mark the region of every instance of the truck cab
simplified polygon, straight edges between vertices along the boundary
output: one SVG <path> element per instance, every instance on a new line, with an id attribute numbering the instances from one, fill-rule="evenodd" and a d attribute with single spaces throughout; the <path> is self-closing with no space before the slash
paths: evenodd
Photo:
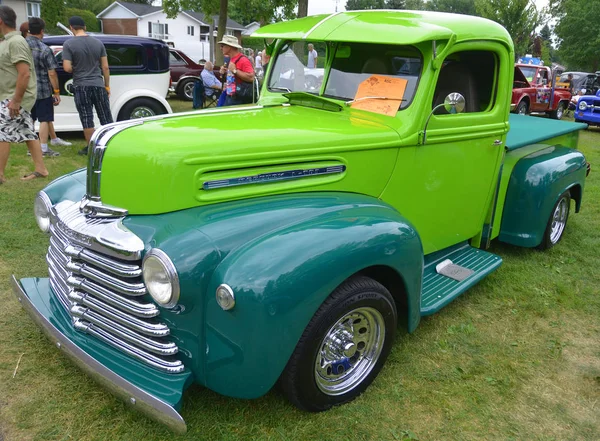
<path id="1" fill-rule="evenodd" d="M 432 315 L 499 268 L 503 258 L 486 250 L 494 238 L 516 246 L 549 248 L 558 244 L 564 232 L 572 203 L 580 210 L 588 165 L 576 147 L 580 125 L 509 114 L 514 67 L 513 42 L 504 27 L 483 18 L 428 12 L 382 11 L 351 11 L 273 24 L 259 29 L 253 36 L 266 39 L 271 58 L 259 100 L 255 105 L 213 109 L 111 124 L 98 130 L 91 141 L 88 167 L 55 180 L 38 195 L 34 212 L 40 228 L 49 234 L 48 277 L 12 279 L 14 292 L 35 321 L 82 367 L 139 409 L 181 432 L 187 427 L 179 411 L 184 391 L 194 382 L 226 396 L 249 398 L 261 396 L 278 383 L 291 402 L 306 411 L 323 411 L 356 398 L 374 381 L 389 354 L 399 325 L 413 334 L 424 316 Z M 309 81 L 305 62 L 309 42 L 325 61 L 322 74 Z"/>
<path id="2" fill-rule="evenodd" d="M 521 64 L 515 64 L 515 68 L 511 104 L 511 111 L 519 114 L 538 113 L 546 113 L 552 118 L 557 119 L 561 119 L 568 107 L 571 98 L 571 94 L 567 87 L 563 87 L 563 83 L 557 83 L 556 80 L 558 72 L 553 71 L 550 67 L 541 65 Z"/>

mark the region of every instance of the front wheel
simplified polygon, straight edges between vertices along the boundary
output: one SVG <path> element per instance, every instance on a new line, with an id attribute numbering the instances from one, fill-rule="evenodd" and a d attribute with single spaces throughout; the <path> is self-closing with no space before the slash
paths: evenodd
<path id="1" fill-rule="evenodd" d="M 570 210 L 570 193 L 567 191 L 561 195 L 559 199 L 555 205 L 549 218 L 542 242 L 538 247 L 543 250 L 551 248 L 559 242 L 563 236 Z"/>
<path id="2" fill-rule="evenodd" d="M 551 112 L 550 113 L 550 117 L 554 119 L 560 120 L 564 116 L 564 112 L 566 107 L 564 102 L 560 102 L 558 105 L 557 109 Z"/>
<path id="3" fill-rule="evenodd" d="M 527 115 L 529 109 L 527 108 L 529 107 L 527 102 L 525 101 L 521 101 L 518 105 L 516 111 L 517 114 Z"/>
<path id="4" fill-rule="evenodd" d="M 140 118 L 149 117 L 166 113 L 166 112 L 160 103 L 148 98 L 135 98 L 126 103 L 119 112 L 118 121 Z"/>
<path id="5" fill-rule="evenodd" d="M 178 85 L 177 92 L 178 95 L 182 100 L 191 101 L 193 100 L 193 91 L 195 84 L 198 79 L 190 78 L 184 80 Z"/>
<path id="6" fill-rule="evenodd" d="M 372 279 L 365 277 L 355 277 L 345 282 L 336 289 L 321 306 L 310 321 L 280 378 L 281 387 L 291 402 L 301 409 L 316 412 L 326 410 L 333 406 L 351 401 L 363 392 L 375 378 L 381 369 L 391 349 L 397 326 L 396 308 L 391 295 L 384 286 Z"/>

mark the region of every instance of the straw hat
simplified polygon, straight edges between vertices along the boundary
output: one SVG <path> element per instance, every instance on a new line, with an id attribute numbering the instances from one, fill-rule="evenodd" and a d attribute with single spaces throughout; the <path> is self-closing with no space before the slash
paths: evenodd
<path id="1" fill-rule="evenodd" d="M 223 40 L 218 42 L 217 44 L 222 44 L 240 49 L 242 49 L 242 47 L 239 43 L 237 37 L 230 35 L 223 35 Z"/>

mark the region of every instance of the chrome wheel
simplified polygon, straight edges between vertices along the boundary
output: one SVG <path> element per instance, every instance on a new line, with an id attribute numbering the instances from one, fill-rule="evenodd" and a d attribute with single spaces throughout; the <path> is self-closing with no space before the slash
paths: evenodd
<path id="1" fill-rule="evenodd" d="M 564 231 L 566 224 L 569 212 L 569 202 L 566 197 L 562 197 L 556 206 L 553 214 L 552 219 L 550 234 L 550 242 L 555 245 L 560 239 Z"/>
<path id="2" fill-rule="evenodd" d="M 564 113 L 564 109 L 562 104 L 559 104 L 559 105 L 556 111 L 556 119 L 562 119 Z"/>
<path id="3" fill-rule="evenodd" d="M 154 111 L 150 108 L 145 106 L 138 106 L 133 109 L 130 115 L 130 119 L 149 117 L 153 116 L 155 115 Z"/>
<path id="4" fill-rule="evenodd" d="M 335 323 L 327 332 L 320 346 L 315 363 L 315 377 L 318 388 L 325 394 L 333 396 L 345 394 L 360 384 L 369 374 L 376 364 L 383 349 L 385 338 L 385 320 L 379 311 L 370 307 L 362 307 L 350 311 Z"/>
<path id="5" fill-rule="evenodd" d="M 183 92 L 185 96 L 188 100 L 192 100 L 193 98 L 193 91 L 195 83 L 195 81 L 187 81 L 183 86 Z"/>

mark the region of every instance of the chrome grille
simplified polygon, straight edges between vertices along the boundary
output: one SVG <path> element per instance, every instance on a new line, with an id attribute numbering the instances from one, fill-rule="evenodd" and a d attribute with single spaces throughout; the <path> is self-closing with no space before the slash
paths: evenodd
<path id="1" fill-rule="evenodd" d="M 75 329 L 93 336 L 129 355 L 160 370 L 172 373 L 183 372 L 183 363 L 174 356 L 178 351 L 176 344 L 168 340 L 169 327 L 157 318 L 160 311 L 154 303 L 148 303 L 142 298 L 147 292 L 141 276 L 141 254 L 143 247 L 141 240 L 123 226 L 120 219 L 92 219 L 82 214 L 77 203 L 65 201 L 53 206 L 51 214 L 50 244 L 46 258 L 48 263 L 51 286 L 59 301 L 71 316 Z"/>

